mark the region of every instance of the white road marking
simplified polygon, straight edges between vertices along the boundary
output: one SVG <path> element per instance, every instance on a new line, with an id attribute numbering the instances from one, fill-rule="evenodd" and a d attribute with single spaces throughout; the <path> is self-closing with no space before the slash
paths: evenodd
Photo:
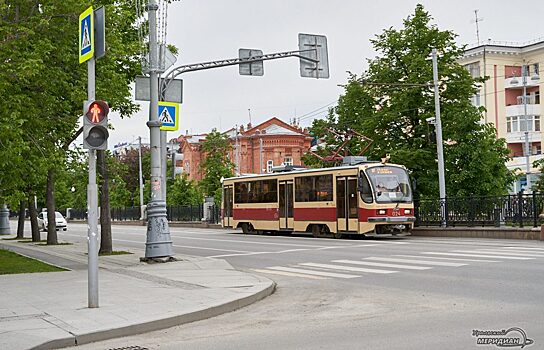
<path id="1" fill-rule="evenodd" d="M 318 248 L 329 248 L 324 245 L 309 245 L 290 243 L 279 243 L 269 242 L 249 241 L 241 239 L 223 239 L 203 238 L 197 237 L 179 236 L 175 236 L 172 238 L 183 239 L 196 240 L 209 241 L 224 242 L 240 244 L 247 244 L 268 245 L 291 246 L 297 247 Z M 339 246 L 332 246 L 336 248 Z M 344 245 L 340 247 L 345 247 Z"/>
<path id="2" fill-rule="evenodd" d="M 278 266 L 274 266 L 272 267 L 268 267 L 267 269 L 290 272 L 313 275 L 329 277 L 344 278 L 355 278 L 360 277 L 362 276 L 356 275 L 344 274 L 336 273 L 321 271 L 311 270 L 296 268 Z"/>
<path id="3" fill-rule="evenodd" d="M 544 257 L 544 253 L 523 252 L 509 251 L 496 250 L 486 249 L 479 249 L 475 251 L 461 250 L 455 250 L 455 252 L 470 253 L 476 253 L 481 254 L 479 253 L 490 254 L 501 254 L 509 256 L 516 256 L 537 257 Z"/>
<path id="4" fill-rule="evenodd" d="M 444 260 L 458 261 L 475 262 L 498 262 L 500 261 L 491 260 L 471 259 L 454 258 L 436 257 L 423 256 L 413 255 L 392 255 L 395 256 L 401 257 L 416 258 L 437 259 Z"/>
<path id="5" fill-rule="evenodd" d="M 516 260 L 530 260 L 535 258 L 523 257 L 502 256 L 494 255 L 470 254 L 454 253 L 430 252 L 422 252 L 422 254 L 438 255 L 453 256 L 464 256 L 468 257 L 485 258 L 507 259 Z"/>
<path id="6" fill-rule="evenodd" d="M 506 247 L 503 247 L 503 249 L 514 249 L 527 250 L 531 250 L 544 251 L 544 248 L 528 247 L 519 247 L 510 246 Z"/>
<path id="7" fill-rule="evenodd" d="M 355 267 L 339 265 L 326 264 L 316 263 L 301 263 L 298 265 L 313 267 L 331 269 L 348 271 L 372 273 L 385 274 L 395 273 L 399 271 L 372 269 Z"/>
<path id="8" fill-rule="evenodd" d="M 467 265 L 468 264 L 460 263 L 447 262 L 435 261 L 429 261 L 423 260 L 407 259 L 389 258 L 379 257 L 371 257 L 367 258 L 364 258 L 368 260 L 381 261 L 389 262 L 404 263 L 410 263 L 426 265 L 447 266 L 454 267 L 458 267 Z"/>
<path id="9" fill-rule="evenodd" d="M 373 266 L 380 267 L 397 268 L 402 269 L 421 270 L 425 270 L 432 269 L 432 267 L 415 266 L 411 265 L 406 265 L 390 264 L 386 263 L 368 262 L 363 261 L 345 260 L 334 260 L 331 262 L 338 263 L 352 264 L 359 265 Z"/>
<path id="10" fill-rule="evenodd" d="M 278 271 L 263 269 L 250 269 L 258 273 L 273 274 L 286 276 L 295 277 L 299 277 L 312 279 L 321 280 L 325 280 L 329 278 L 310 275 L 308 275 L 297 273 L 282 271 Z"/>

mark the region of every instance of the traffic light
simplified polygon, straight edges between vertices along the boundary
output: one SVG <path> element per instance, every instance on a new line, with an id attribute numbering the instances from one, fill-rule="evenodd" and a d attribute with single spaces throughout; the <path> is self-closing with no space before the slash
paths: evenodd
<path id="1" fill-rule="evenodd" d="M 97 100 L 85 103 L 83 122 L 83 149 L 102 150 L 107 150 L 107 141 L 109 134 L 107 129 L 109 108 L 107 102 Z"/>

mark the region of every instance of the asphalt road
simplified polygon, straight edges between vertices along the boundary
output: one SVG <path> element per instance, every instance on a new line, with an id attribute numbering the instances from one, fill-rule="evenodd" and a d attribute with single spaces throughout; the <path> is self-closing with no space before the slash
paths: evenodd
<path id="1" fill-rule="evenodd" d="M 79 346 L 78 349 L 113 349 L 131 346 L 150 349 L 468 349 L 493 349 L 496 345 L 476 345 L 480 337 L 473 336 L 473 330 L 486 331 L 507 330 L 513 327 L 520 327 L 534 343 L 524 348 L 544 349 L 544 243 L 534 241 L 409 237 L 397 239 L 316 239 L 307 235 L 285 236 L 242 235 L 240 231 L 208 229 L 171 228 L 171 235 L 176 255 L 204 256 L 225 259 L 236 268 L 265 276 L 276 281 L 278 286 L 275 294 L 249 307 L 211 319 L 142 335 Z M 113 226 L 114 248 L 132 247 L 142 249 L 145 243 L 146 227 Z M 86 240 L 86 225 L 70 224 L 67 232 L 58 232 L 61 240 Z M 520 339 L 520 331 L 512 330 L 505 336 L 495 337 Z"/>

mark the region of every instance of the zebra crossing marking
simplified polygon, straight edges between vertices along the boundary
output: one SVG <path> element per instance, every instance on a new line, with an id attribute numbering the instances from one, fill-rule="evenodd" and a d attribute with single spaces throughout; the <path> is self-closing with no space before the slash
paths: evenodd
<path id="1" fill-rule="evenodd" d="M 493 260 L 472 259 L 456 258 L 435 257 L 426 256 L 410 255 L 392 255 L 395 256 L 401 257 L 416 258 L 437 259 L 444 260 L 458 261 L 475 262 L 491 262 L 496 263 L 494 262 L 499 262 L 501 261 Z"/>
<path id="2" fill-rule="evenodd" d="M 321 268 L 332 269 L 348 271 L 372 273 L 385 274 L 395 273 L 399 271 L 384 270 L 364 268 L 354 267 L 339 265 L 326 264 L 316 263 L 301 263 L 298 265 L 305 266 Z"/>
<path id="3" fill-rule="evenodd" d="M 314 279 L 319 280 L 325 280 L 329 278 L 317 276 L 298 273 L 283 271 L 278 271 L 263 269 L 251 269 L 254 271 L 259 273 L 272 274 L 287 276 L 292 277 L 298 277 Z"/>
<path id="4" fill-rule="evenodd" d="M 522 252 L 506 251 L 506 252 L 498 250 L 478 249 L 477 251 L 473 251 L 455 250 L 455 252 L 466 252 L 475 253 L 496 254 L 503 254 L 509 256 L 515 256 L 536 257 L 544 257 L 544 254 L 524 252 Z"/>
<path id="5" fill-rule="evenodd" d="M 521 247 L 509 246 L 507 247 L 503 247 L 503 249 L 511 249 L 528 250 L 532 250 L 543 251 L 544 253 L 544 248 L 528 247 Z"/>
<path id="6" fill-rule="evenodd" d="M 349 260 L 334 260 L 331 262 L 338 263 L 352 264 L 359 265 L 373 266 L 380 267 L 397 268 L 402 269 L 421 270 L 425 270 L 432 269 L 432 267 L 424 266 L 403 265 L 393 264 L 384 263 L 372 262 L 359 261 Z"/>
<path id="7" fill-rule="evenodd" d="M 388 258 L 380 257 L 369 257 L 364 259 L 367 259 L 365 260 L 383 261 L 387 262 L 406 263 L 410 263 L 428 265 L 445 266 L 454 267 L 458 267 L 467 265 L 468 264 L 460 263 L 447 262 L 435 261 L 420 260 L 410 259 Z"/>
<path id="8" fill-rule="evenodd" d="M 528 257 L 524 257 L 502 256 L 494 255 L 472 254 L 456 253 L 434 252 L 422 252 L 421 254 L 437 255 L 454 256 L 476 257 L 485 258 L 507 259 L 514 260 L 530 260 L 535 258 Z"/>
<path id="9" fill-rule="evenodd" d="M 297 273 L 314 275 L 321 276 L 329 277 L 346 278 L 353 278 L 362 277 L 359 275 L 355 275 L 336 273 L 322 271 L 302 269 L 298 268 L 287 267 L 279 266 L 275 266 L 271 267 L 266 268 L 268 269 Z"/>

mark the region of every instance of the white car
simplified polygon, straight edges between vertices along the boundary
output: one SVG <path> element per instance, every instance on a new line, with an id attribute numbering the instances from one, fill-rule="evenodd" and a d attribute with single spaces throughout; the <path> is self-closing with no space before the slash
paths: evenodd
<path id="1" fill-rule="evenodd" d="M 55 213 L 56 229 L 57 231 L 61 229 L 64 231 L 68 230 L 67 229 L 67 223 L 65 219 L 61 213 L 57 211 Z M 48 223 L 47 218 L 47 212 L 40 212 L 37 219 L 38 219 L 38 225 L 43 231 L 47 231 L 47 227 Z"/>

